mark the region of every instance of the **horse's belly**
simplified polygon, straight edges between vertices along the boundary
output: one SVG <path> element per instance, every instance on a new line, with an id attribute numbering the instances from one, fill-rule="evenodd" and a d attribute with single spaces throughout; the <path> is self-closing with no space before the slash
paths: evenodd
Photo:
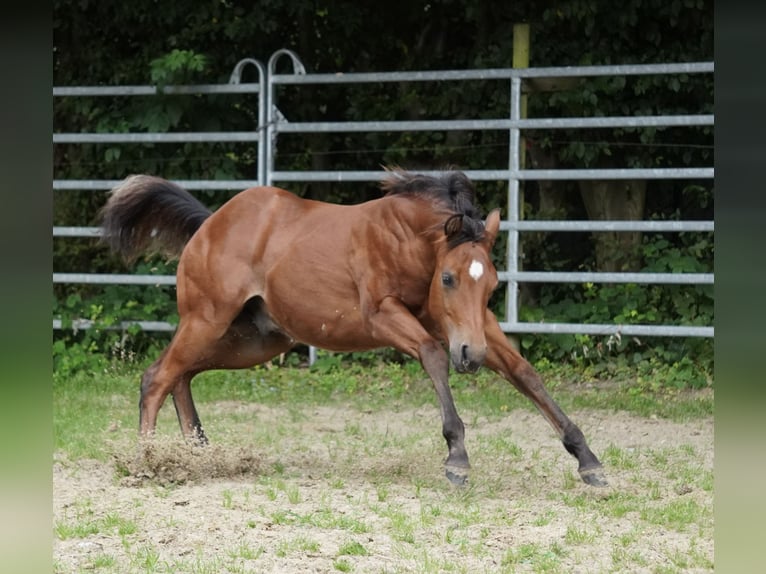
<path id="1" fill-rule="evenodd" d="M 323 302 L 315 297 L 304 297 L 289 301 L 289 305 L 277 298 L 267 302 L 271 318 L 284 332 L 297 341 L 320 348 L 337 351 L 348 351 L 372 349 L 377 346 L 365 327 L 358 302 Z"/>
<path id="2" fill-rule="evenodd" d="M 336 351 L 350 351 L 371 349 L 379 346 L 365 329 L 360 315 L 348 311 L 337 309 L 330 314 L 326 313 L 318 316 L 314 313 L 309 317 L 299 311 L 295 312 L 289 317 L 278 323 L 295 340 L 320 348 Z"/>

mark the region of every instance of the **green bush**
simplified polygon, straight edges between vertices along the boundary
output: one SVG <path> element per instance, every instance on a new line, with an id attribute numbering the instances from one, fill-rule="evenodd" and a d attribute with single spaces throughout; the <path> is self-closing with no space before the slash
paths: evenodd
<path id="1" fill-rule="evenodd" d="M 600 324 L 668 324 L 700 326 L 713 324 L 713 290 L 711 285 L 671 285 L 603 284 L 584 283 L 567 285 L 546 284 L 541 287 L 534 306 L 522 306 L 519 312 L 520 320 L 531 322 L 562 322 Z M 707 338 L 635 337 L 554 334 L 522 337 L 522 349 L 532 362 L 563 362 L 579 365 L 600 377 L 611 376 L 621 369 L 633 368 L 651 375 L 662 369 L 668 384 L 677 387 L 702 387 L 711 383 L 713 367 L 713 341 Z M 662 234 L 644 238 L 641 255 L 646 262 L 642 272 L 709 272 L 712 266 L 713 244 L 706 234 L 689 233 L 678 236 L 674 243 Z"/>

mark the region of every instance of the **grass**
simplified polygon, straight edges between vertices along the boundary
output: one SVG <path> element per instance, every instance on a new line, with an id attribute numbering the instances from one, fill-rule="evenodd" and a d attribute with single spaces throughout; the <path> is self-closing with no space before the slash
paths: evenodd
<path id="1" fill-rule="evenodd" d="M 67 512 L 63 518 L 54 522 L 54 535 L 61 540 L 80 538 L 87 538 L 93 535 L 104 534 L 114 534 L 123 537 L 136 533 L 137 527 L 135 521 L 124 517 L 114 512 L 108 513 L 102 517 L 97 517 L 89 502 L 85 500 L 85 503 Z"/>
<path id="2" fill-rule="evenodd" d="M 367 556 L 369 553 L 365 547 L 361 544 L 355 540 L 351 540 L 341 545 L 338 551 L 339 556 L 345 555 L 354 556 Z"/>
<path id="3" fill-rule="evenodd" d="M 54 573 L 196 572 L 300 571 L 301 559 L 326 572 L 620 572 L 643 570 L 654 572 L 712 571 L 712 469 L 705 463 L 707 450 L 675 435 L 661 444 L 620 442 L 610 438 L 608 427 L 600 430 L 598 452 L 616 486 L 601 492 L 584 486 L 574 463 L 527 400 L 491 373 L 452 378 L 453 395 L 468 428 L 467 441 L 473 467 L 468 486 L 456 490 L 444 479 L 441 465 L 445 452 L 433 389 L 418 366 L 408 362 L 359 367 L 332 364 L 316 369 L 288 367 L 202 374 L 194 383 L 195 400 L 212 442 L 225 453 L 252 453 L 259 462 L 257 472 L 163 482 L 149 478 L 127 489 L 120 484 L 133 476 L 128 469 L 106 480 L 101 488 L 122 495 L 102 498 L 84 493 L 65 503 L 54 503 Z M 70 472 L 88 474 L 78 466 L 88 459 L 111 463 L 135 446 L 139 368 L 54 381 L 54 436 L 57 460 Z M 712 415 L 713 392 L 656 391 L 642 395 L 631 382 L 596 383 L 572 380 L 559 371 L 545 374 L 548 389 L 565 411 L 597 411 L 605 426 L 615 410 L 676 422 L 699 421 Z M 159 414 L 158 437 L 183 445 L 170 401 Z M 514 418 L 543 429 L 508 427 Z"/>
<path id="4" fill-rule="evenodd" d="M 436 403 L 430 382 L 417 362 L 409 360 L 404 363 L 382 363 L 367 367 L 349 363 L 323 370 L 292 367 L 266 368 L 262 366 L 243 371 L 222 371 L 201 373 L 194 381 L 195 400 L 200 404 L 219 401 L 242 401 L 267 405 L 290 406 L 290 416 L 299 421 L 304 405 L 329 404 L 342 400 L 364 409 L 387 409 L 405 404 L 414 407 Z M 64 449 L 74 458 L 85 457 L 103 459 L 102 441 L 98 432 L 136 428 L 140 369 L 121 367 L 110 373 L 91 374 L 85 373 L 63 380 L 53 377 L 55 449 Z M 577 371 L 560 368 L 541 373 L 552 396 L 566 412 L 581 409 L 616 410 L 679 421 L 693 420 L 705 416 L 713 416 L 713 394 L 708 391 L 684 391 L 674 388 L 649 390 L 639 384 L 623 381 L 593 383 L 577 380 Z M 533 405 L 509 384 L 490 371 L 483 370 L 473 376 L 453 375 L 450 382 L 456 403 L 461 411 L 471 410 L 481 416 L 499 419 L 514 409 L 534 410 Z M 175 417 L 161 417 L 160 428 L 164 425 L 177 432 Z M 360 437 L 365 430 L 351 424 L 346 432 L 351 436 Z M 229 419 L 249 420 L 251 414 L 229 415 Z M 508 439 L 496 437 L 500 443 Z"/>

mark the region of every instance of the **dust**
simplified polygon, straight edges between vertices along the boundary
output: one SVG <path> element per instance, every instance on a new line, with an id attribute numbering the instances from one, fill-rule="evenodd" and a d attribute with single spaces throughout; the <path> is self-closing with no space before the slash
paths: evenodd
<path id="1" fill-rule="evenodd" d="M 120 484 L 124 486 L 138 486 L 148 483 L 154 483 L 164 486 L 202 480 L 224 478 L 244 478 L 256 476 L 260 468 L 260 458 L 247 447 L 216 444 L 202 446 L 169 437 L 156 437 L 150 441 L 141 441 L 137 447 L 126 438 L 108 443 L 115 471 L 121 477 Z"/>

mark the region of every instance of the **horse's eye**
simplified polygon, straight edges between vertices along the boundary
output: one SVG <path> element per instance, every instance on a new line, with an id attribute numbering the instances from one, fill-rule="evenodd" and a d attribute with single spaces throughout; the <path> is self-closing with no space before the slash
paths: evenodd
<path id="1" fill-rule="evenodd" d="M 443 286 L 448 287 L 453 287 L 455 282 L 454 277 L 451 273 L 445 272 L 446 273 L 442 273 L 442 278 L 441 276 Z"/>

